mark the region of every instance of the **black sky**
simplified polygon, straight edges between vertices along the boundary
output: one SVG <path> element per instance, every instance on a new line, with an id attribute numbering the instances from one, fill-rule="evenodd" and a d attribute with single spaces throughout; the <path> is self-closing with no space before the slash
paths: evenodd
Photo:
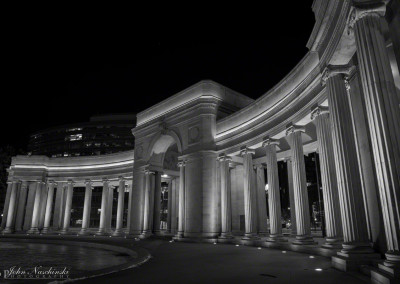
<path id="1" fill-rule="evenodd" d="M 6 43 L 8 53 L 3 57 L 5 74 L 2 95 L 3 104 L 0 118 L 3 126 L 0 146 L 8 144 L 25 149 L 30 134 L 34 131 L 62 124 L 87 121 L 91 115 L 113 113 L 137 113 L 195 83 L 203 79 L 211 79 L 255 99 L 261 96 L 282 79 L 299 61 L 307 52 L 306 44 L 314 24 L 314 16 L 311 10 L 311 1 L 293 1 L 291 9 L 285 12 L 284 21 L 279 11 L 266 13 L 265 19 L 260 19 L 255 37 L 260 40 L 236 39 L 243 34 L 239 34 L 230 40 L 215 40 L 215 35 L 222 39 L 223 34 L 187 32 L 191 37 L 176 36 L 172 38 L 170 32 L 163 35 L 148 34 L 144 29 L 141 33 L 126 33 L 117 39 L 102 35 L 101 30 L 97 30 L 95 25 L 85 29 L 80 29 L 64 26 L 62 30 L 53 27 L 44 33 L 34 28 L 26 31 L 20 37 L 13 32 L 12 40 Z M 250 26 L 247 35 L 253 35 L 252 30 Z"/>

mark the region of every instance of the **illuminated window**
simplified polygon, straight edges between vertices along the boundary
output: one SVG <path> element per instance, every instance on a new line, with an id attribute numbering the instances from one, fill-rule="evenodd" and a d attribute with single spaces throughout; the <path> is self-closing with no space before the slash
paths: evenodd
<path id="1" fill-rule="evenodd" d="M 67 132 L 80 131 L 83 129 L 81 128 L 71 128 L 66 130 Z"/>
<path id="2" fill-rule="evenodd" d="M 65 141 L 75 141 L 82 140 L 82 134 L 71 134 L 73 135 L 69 135 L 65 137 Z"/>

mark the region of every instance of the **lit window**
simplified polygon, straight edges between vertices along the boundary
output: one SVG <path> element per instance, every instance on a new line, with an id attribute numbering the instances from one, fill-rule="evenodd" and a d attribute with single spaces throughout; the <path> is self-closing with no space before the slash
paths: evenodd
<path id="1" fill-rule="evenodd" d="M 71 128 L 66 130 L 67 132 L 80 131 L 83 129 L 81 128 Z"/>
<path id="2" fill-rule="evenodd" d="M 72 134 L 74 135 L 69 135 L 65 137 L 65 141 L 75 141 L 82 140 L 82 134 Z"/>

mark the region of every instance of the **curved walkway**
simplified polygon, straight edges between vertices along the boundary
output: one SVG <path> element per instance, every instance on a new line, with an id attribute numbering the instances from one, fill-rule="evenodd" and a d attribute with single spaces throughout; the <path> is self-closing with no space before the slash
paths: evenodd
<path id="1" fill-rule="evenodd" d="M 150 251 L 152 258 L 145 264 L 135 268 L 108 275 L 96 279 L 96 283 L 199 283 L 322 283 L 326 284 L 333 283 L 348 284 L 367 283 L 352 275 L 331 268 L 331 262 L 330 258 L 318 256 L 310 259 L 310 255 L 288 251 L 284 254 L 280 250 L 242 246 L 237 247 L 233 245 L 194 243 L 172 243 L 156 240 L 158 241 L 141 241 L 139 245 Z M 79 283 L 92 283 L 89 279 Z M 317 267 L 323 271 L 316 271 Z"/>

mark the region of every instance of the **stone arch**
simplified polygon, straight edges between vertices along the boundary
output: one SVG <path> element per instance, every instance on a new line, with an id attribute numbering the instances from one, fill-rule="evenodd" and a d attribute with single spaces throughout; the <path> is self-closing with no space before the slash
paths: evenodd
<path id="1" fill-rule="evenodd" d="M 176 145 L 178 150 L 178 153 L 182 153 L 182 144 L 181 140 L 176 132 L 172 130 L 168 130 L 164 132 L 157 132 L 151 140 L 144 160 L 150 162 L 151 159 L 153 162 L 157 162 L 157 157 L 158 155 L 160 165 L 161 167 L 166 152 L 171 146 Z"/>

